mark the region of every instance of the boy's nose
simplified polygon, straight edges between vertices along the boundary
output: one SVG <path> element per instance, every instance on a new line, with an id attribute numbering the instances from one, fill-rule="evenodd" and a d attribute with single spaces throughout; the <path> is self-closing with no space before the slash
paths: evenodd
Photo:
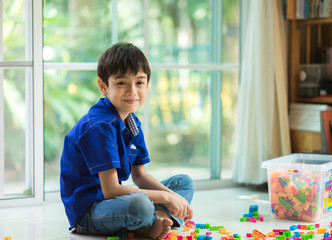
<path id="1" fill-rule="evenodd" d="M 136 95 L 137 94 L 137 90 L 135 86 L 130 86 L 127 93 L 129 95 Z"/>

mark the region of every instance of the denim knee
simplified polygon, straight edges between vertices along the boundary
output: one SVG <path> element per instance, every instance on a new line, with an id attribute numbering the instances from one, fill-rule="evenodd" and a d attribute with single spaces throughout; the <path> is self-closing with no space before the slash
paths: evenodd
<path id="1" fill-rule="evenodd" d="M 154 212 L 154 207 L 153 203 L 148 197 L 146 194 L 137 192 L 139 193 L 130 194 L 133 195 L 127 203 L 127 211 L 128 216 L 129 216 L 134 219 L 141 219 L 142 221 L 146 221 L 150 223 L 151 219 L 153 218 Z"/>
<path id="2" fill-rule="evenodd" d="M 169 188 L 175 192 L 179 194 L 183 197 L 190 203 L 191 203 L 193 197 L 194 191 L 194 185 L 193 181 L 190 176 L 189 176 L 185 174 L 178 174 L 162 182 L 165 186 Z"/>
<path id="3" fill-rule="evenodd" d="M 180 174 L 173 176 L 176 177 L 177 181 L 175 181 L 171 187 L 189 190 L 194 191 L 194 183 L 192 179 L 189 175 L 183 174 Z"/>
<path id="4" fill-rule="evenodd" d="M 183 174 L 181 174 L 179 175 L 182 180 L 183 183 L 182 184 L 187 187 L 187 188 L 193 190 L 194 192 L 194 183 L 192 179 L 189 175 Z"/>

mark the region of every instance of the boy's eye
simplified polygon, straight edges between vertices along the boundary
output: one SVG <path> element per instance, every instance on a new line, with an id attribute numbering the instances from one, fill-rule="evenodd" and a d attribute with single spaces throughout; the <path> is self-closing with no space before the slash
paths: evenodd
<path id="1" fill-rule="evenodd" d="M 124 85 L 126 83 L 122 82 L 118 82 L 117 85 Z"/>
<path id="2" fill-rule="evenodd" d="M 140 85 L 144 85 L 146 83 L 142 81 L 140 81 L 136 84 Z"/>

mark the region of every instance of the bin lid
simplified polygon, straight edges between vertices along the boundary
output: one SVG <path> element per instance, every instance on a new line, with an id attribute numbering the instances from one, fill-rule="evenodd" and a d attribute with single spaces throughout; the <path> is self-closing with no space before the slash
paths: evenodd
<path id="1" fill-rule="evenodd" d="M 297 154 L 292 154 L 268 160 L 263 162 L 261 166 L 262 168 L 273 169 L 288 169 L 300 170 L 323 171 L 327 171 L 332 169 L 332 154 L 325 154 L 295 153 Z"/>

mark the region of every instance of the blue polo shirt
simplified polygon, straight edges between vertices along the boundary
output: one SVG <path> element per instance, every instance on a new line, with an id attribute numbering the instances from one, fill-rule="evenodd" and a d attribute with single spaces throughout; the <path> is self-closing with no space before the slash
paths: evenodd
<path id="1" fill-rule="evenodd" d="M 63 150 L 60 165 L 60 186 L 61 196 L 71 228 L 74 228 L 83 214 L 91 207 L 94 202 L 104 199 L 99 180 L 98 172 L 116 168 L 120 182 L 128 179 L 132 166 L 144 164 L 150 161 L 139 119 L 133 113 L 128 116 L 129 124 L 130 128 L 127 128 L 112 103 L 106 98 L 101 98 L 98 103 L 91 107 L 87 114 L 83 116 L 73 128 L 65 137 Z"/>

